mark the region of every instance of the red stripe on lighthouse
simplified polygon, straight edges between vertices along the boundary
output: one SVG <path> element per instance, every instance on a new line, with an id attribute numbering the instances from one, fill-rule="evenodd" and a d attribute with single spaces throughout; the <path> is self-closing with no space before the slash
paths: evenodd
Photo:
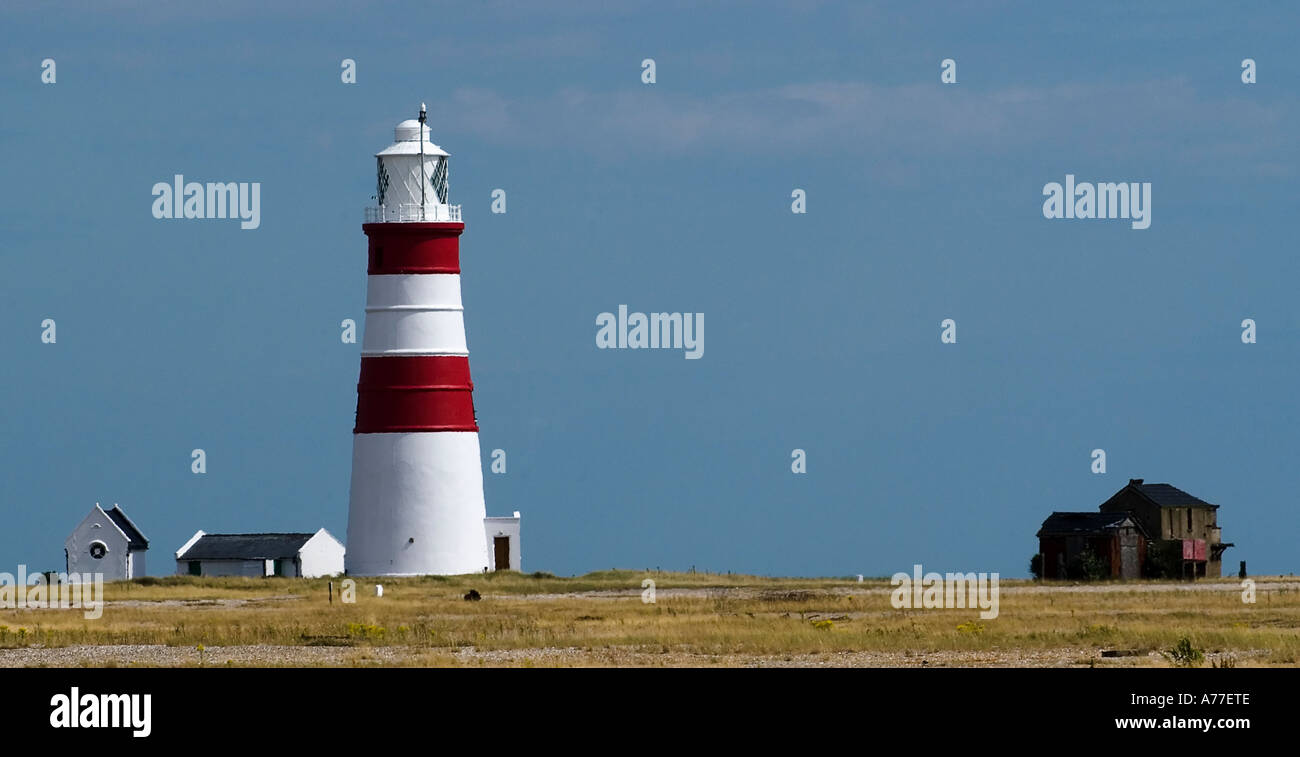
<path id="1" fill-rule="evenodd" d="M 413 432 L 418 431 L 478 431 L 474 413 L 468 358 L 460 356 L 390 356 L 386 357 L 363 357 L 359 384 L 355 433 Z"/>
<path id="2" fill-rule="evenodd" d="M 363 230 L 369 238 L 368 274 L 441 273 L 460 273 L 458 246 L 459 238 L 464 229 L 464 223 L 363 223 Z"/>

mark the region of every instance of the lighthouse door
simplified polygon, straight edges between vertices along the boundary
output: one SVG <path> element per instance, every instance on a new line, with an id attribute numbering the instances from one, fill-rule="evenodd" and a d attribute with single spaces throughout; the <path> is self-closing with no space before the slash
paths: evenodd
<path id="1" fill-rule="evenodd" d="M 509 537 L 494 537 L 494 558 L 495 570 L 508 570 L 511 568 L 509 558 L 510 552 L 509 541 Z"/>

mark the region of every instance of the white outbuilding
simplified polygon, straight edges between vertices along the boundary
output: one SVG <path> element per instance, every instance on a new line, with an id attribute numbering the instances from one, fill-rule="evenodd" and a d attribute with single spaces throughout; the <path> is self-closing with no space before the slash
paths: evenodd
<path id="1" fill-rule="evenodd" d="M 343 574 L 345 547 L 322 527 L 315 533 L 209 534 L 200 530 L 176 552 L 177 574 L 197 576 L 239 576 L 256 577 L 277 576 L 313 578 Z"/>
<path id="2" fill-rule="evenodd" d="M 490 571 L 507 570 L 522 571 L 521 542 L 521 513 L 515 510 L 512 517 L 488 517 L 484 519 L 485 532 L 487 539 L 488 567 Z"/>
<path id="3" fill-rule="evenodd" d="M 145 553 L 148 548 L 148 540 L 116 504 L 107 511 L 97 504 L 65 540 L 65 560 L 67 573 L 101 573 L 105 581 L 128 580 L 146 575 Z"/>

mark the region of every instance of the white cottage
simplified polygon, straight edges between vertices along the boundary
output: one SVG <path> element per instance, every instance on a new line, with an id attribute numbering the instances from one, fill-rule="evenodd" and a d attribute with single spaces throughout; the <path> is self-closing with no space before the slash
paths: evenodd
<path id="1" fill-rule="evenodd" d="M 315 533 L 209 534 L 200 530 L 176 552 L 177 574 L 199 576 L 244 576 L 255 577 L 276 576 L 312 578 L 343 574 L 345 547 L 322 527 Z"/>
<path id="2" fill-rule="evenodd" d="M 489 570 L 509 570 L 522 571 L 521 544 L 521 514 L 515 510 L 512 517 L 488 517 L 484 519 L 485 532 L 487 539 Z"/>
<path id="3" fill-rule="evenodd" d="M 65 564 L 67 573 L 102 573 L 105 581 L 128 580 L 146 575 L 145 553 L 148 548 L 148 540 L 116 504 L 107 511 L 97 504 L 65 540 Z"/>

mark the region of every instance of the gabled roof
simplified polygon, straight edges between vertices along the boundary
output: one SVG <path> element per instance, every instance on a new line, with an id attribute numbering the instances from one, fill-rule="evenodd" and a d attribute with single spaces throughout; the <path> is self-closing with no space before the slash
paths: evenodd
<path id="1" fill-rule="evenodd" d="M 1218 506 L 1204 501 L 1178 488 L 1166 483 L 1147 484 L 1141 479 L 1130 479 L 1129 486 L 1159 507 L 1193 507 L 1218 508 Z"/>
<path id="2" fill-rule="evenodd" d="M 148 540 L 123 511 L 116 504 L 109 510 L 104 510 L 106 516 L 121 530 L 128 540 L 128 550 L 148 550 Z"/>
<path id="3" fill-rule="evenodd" d="M 1141 531 L 1141 526 L 1126 512 L 1059 512 L 1051 513 L 1042 525 L 1036 536 L 1057 535 L 1078 535 L 1101 534 L 1126 526 L 1135 526 Z"/>
<path id="4" fill-rule="evenodd" d="M 192 560 L 224 560 L 282 559 L 296 557 L 301 549 L 314 535 L 309 533 L 264 533 L 260 534 L 203 534 L 187 549 L 177 554 L 177 559 Z"/>

